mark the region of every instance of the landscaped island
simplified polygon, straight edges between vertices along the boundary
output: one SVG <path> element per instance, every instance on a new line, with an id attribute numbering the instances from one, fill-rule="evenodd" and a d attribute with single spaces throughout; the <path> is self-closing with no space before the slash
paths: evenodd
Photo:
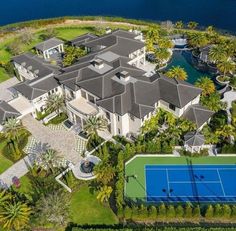
<path id="1" fill-rule="evenodd" d="M 93 231 L 99 224 L 103 230 L 112 228 L 132 230 L 135 223 L 140 230 L 147 224 L 152 227 L 158 224 L 184 226 L 188 230 L 205 230 L 199 224 L 209 225 L 216 222 L 231 230 L 230 225 L 235 225 L 236 209 L 236 141 L 236 79 L 235 75 L 236 41 L 234 37 L 222 35 L 210 26 L 204 31 L 196 31 L 197 23 L 190 21 L 187 26 L 181 22 L 156 24 L 142 21 L 87 18 L 63 18 L 28 22 L 0 28 L 0 219 L 0 226 L 7 230 L 35 230 L 39 229 L 62 230 L 80 230 L 89 225 Z M 168 231 L 169 227 L 159 229 Z"/>

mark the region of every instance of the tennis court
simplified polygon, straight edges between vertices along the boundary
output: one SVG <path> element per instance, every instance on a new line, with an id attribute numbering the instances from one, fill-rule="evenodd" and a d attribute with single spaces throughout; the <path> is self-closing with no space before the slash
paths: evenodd
<path id="1" fill-rule="evenodd" d="M 236 202 L 236 165 L 196 165 L 188 164 L 186 165 L 145 165 L 145 180 L 146 202 L 186 202 L 188 201 L 193 202 Z"/>

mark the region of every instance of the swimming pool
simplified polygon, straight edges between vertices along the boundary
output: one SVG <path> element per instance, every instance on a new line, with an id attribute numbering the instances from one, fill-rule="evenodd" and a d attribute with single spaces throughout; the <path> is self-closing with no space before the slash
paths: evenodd
<path id="1" fill-rule="evenodd" d="M 215 82 L 215 78 L 214 75 L 206 71 L 202 71 L 195 68 L 192 63 L 192 55 L 190 51 L 175 50 L 173 53 L 173 55 L 165 70 L 166 71 L 173 67 L 174 66 L 179 66 L 183 68 L 184 68 L 188 75 L 187 83 L 188 82 L 192 84 L 193 84 L 199 79 L 204 76 L 207 76 L 213 80 L 215 84 L 217 89 L 223 88 L 221 87 L 223 86 L 216 83 L 218 82 Z"/>
<path id="2" fill-rule="evenodd" d="M 149 202 L 205 202 L 217 203 L 226 202 L 236 202 L 236 165 L 190 165 L 145 165 L 146 193 L 146 201 Z"/>

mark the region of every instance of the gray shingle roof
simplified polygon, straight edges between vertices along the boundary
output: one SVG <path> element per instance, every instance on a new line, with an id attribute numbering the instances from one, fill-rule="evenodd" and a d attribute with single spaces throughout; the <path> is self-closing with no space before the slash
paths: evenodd
<path id="1" fill-rule="evenodd" d="M 27 98 L 27 99 L 32 100 L 45 94 L 49 91 L 56 88 L 59 85 L 57 81 L 54 77 L 55 76 L 52 76 L 48 77 L 39 79 L 35 79 L 30 81 L 26 81 L 18 84 L 13 87 L 16 90 Z"/>
<path id="2" fill-rule="evenodd" d="M 82 45 L 87 42 L 91 41 L 97 38 L 98 38 L 98 36 L 94 34 L 90 33 L 89 33 L 79 36 L 76 38 L 70 41 L 70 43 L 74 46 L 78 46 L 78 47 Z"/>
<path id="3" fill-rule="evenodd" d="M 61 40 L 56 38 L 51 38 L 43 42 L 36 45 L 35 48 L 38 50 L 42 51 L 42 52 L 50 49 L 59 45 L 63 44 L 65 43 Z"/>
<path id="4" fill-rule="evenodd" d="M 6 102 L 4 101 L 0 101 L 0 124 L 2 124 L 9 118 L 16 118 L 20 116 L 22 114 L 19 112 L 11 106 Z"/>
<path id="5" fill-rule="evenodd" d="M 195 131 L 193 132 L 189 132 L 185 135 L 184 136 L 185 145 L 187 145 L 191 147 L 194 146 L 200 146 L 204 145 L 205 141 L 204 135 L 203 135 L 200 133 Z"/>
<path id="6" fill-rule="evenodd" d="M 43 60 L 38 58 L 34 55 L 30 53 L 26 53 L 13 57 L 13 61 L 27 69 L 31 72 L 36 74 L 39 77 L 43 77 L 51 74 L 55 72 L 56 72 L 56 68 L 54 68 L 50 65 L 45 63 L 44 62 Z"/>
<path id="7" fill-rule="evenodd" d="M 191 105 L 188 109 L 184 114 L 183 117 L 193 122 L 197 125 L 197 128 L 199 128 L 205 123 L 209 120 L 214 113 L 214 112 L 210 110 L 205 107 L 198 104 L 194 105 Z"/>

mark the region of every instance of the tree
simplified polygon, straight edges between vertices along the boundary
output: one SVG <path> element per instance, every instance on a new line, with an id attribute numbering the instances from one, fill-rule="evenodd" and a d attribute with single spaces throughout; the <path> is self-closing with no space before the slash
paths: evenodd
<path id="1" fill-rule="evenodd" d="M 96 175 L 96 179 L 97 181 L 103 183 L 101 184 L 106 185 L 114 178 L 115 174 L 115 170 L 113 166 L 112 166 L 108 163 L 104 161 L 101 162 L 97 165 L 94 167 L 94 171 Z"/>
<path id="2" fill-rule="evenodd" d="M 31 210 L 29 206 L 23 202 L 9 201 L 3 204 L 0 209 L 0 223 L 2 223 L 3 227 L 3 228 L 11 230 L 22 230 L 28 226 L 29 221 L 31 213 Z"/>
<path id="3" fill-rule="evenodd" d="M 220 44 L 212 46 L 209 52 L 209 59 L 214 63 L 218 63 L 222 61 L 227 59 L 227 55 L 226 51 L 225 46 L 221 45 L 223 44 Z"/>
<path id="4" fill-rule="evenodd" d="M 222 72 L 224 77 L 229 73 L 235 71 L 235 65 L 232 61 L 228 60 L 225 60 L 221 62 L 217 65 L 217 67 L 220 71 L 221 72 Z"/>
<path id="5" fill-rule="evenodd" d="M 216 112 L 220 110 L 224 109 L 224 107 L 225 107 L 223 102 L 221 102 L 221 98 L 219 93 L 217 92 L 215 92 L 209 95 L 205 96 L 202 95 L 201 98 L 201 102 L 203 106 L 205 106 L 211 110 Z"/>
<path id="6" fill-rule="evenodd" d="M 65 99 L 63 95 L 57 94 L 51 94 L 53 95 L 49 95 L 46 100 L 46 107 L 49 112 L 54 112 L 54 110 L 57 114 L 58 116 L 60 113 L 60 111 L 65 109 Z"/>
<path id="7" fill-rule="evenodd" d="M 188 28 L 193 30 L 197 28 L 196 27 L 198 26 L 198 23 L 193 21 L 190 21 L 187 26 L 188 26 Z"/>
<path id="8" fill-rule="evenodd" d="M 6 190 L 1 190 L 0 193 L 0 207 L 8 200 L 12 198 L 12 196 L 9 192 L 8 194 Z"/>
<path id="9" fill-rule="evenodd" d="M 183 205 L 178 205 L 176 208 L 176 217 L 179 218 L 183 218 L 184 214 L 184 210 L 182 206 Z"/>
<path id="10" fill-rule="evenodd" d="M 98 137 L 98 131 L 105 131 L 103 130 L 107 129 L 107 121 L 104 117 L 100 116 L 90 116 L 86 121 L 84 128 L 84 130 L 88 133 L 89 137 L 93 139 Z"/>
<path id="11" fill-rule="evenodd" d="M 178 29 L 183 29 L 184 25 L 183 21 L 178 21 L 175 23 L 175 27 Z"/>
<path id="12" fill-rule="evenodd" d="M 194 207 L 193 210 L 193 217 L 196 218 L 200 218 L 201 216 L 200 206 L 198 205 Z"/>
<path id="13" fill-rule="evenodd" d="M 193 33 L 189 35 L 189 39 L 188 39 L 190 46 L 192 46 L 194 48 L 198 48 L 206 46 L 209 42 L 205 34 L 201 33 Z"/>
<path id="14" fill-rule="evenodd" d="M 158 28 L 156 27 L 149 27 L 149 28 L 146 34 L 146 40 L 152 41 L 152 43 L 155 43 L 153 44 L 157 43 L 158 40 L 160 36 L 159 35 Z"/>
<path id="15" fill-rule="evenodd" d="M 214 207 L 214 217 L 216 217 L 220 218 L 222 215 L 222 208 L 220 204 L 216 204 Z"/>
<path id="16" fill-rule="evenodd" d="M 7 48 L 11 53 L 13 55 L 19 55 L 21 52 L 22 54 L 23 48 L 22 49 L 23 45 L 22 43 L 18 38 L 18 40 L 13 42 L 9 44 Z"/>
<path id="17" fill-rule="evenodd" d="M 165 218 L 166 216 L 166 207 L 164 203 L 162 203 L 162 204 L 158 206 L 158 218 Z"/>
<path id="18" fill-rule="evenodd" d="M 150 206 L 148 211 L 149 213 L 149 217 L 152 219 L 156 219 L 157 215 L 157 210 L 155 206 Z"/>
<path id="19" fill-rule="evenodd" d="M 23 127 L 20 121 L 16 119 L 12 118 L 9 118 L 4 124 L 4 133 L 5 137 L 8 141 L 11 148 L 14 154 L 14 156 L 13 156 L 15 160 L 19 159 L 21 155 L 18 144 L 18 140 L 19 134 L 23 129 Z"/>
<path id="20" fill-rule="evenodd" d="M 66 68 L 66 66 L 70 66 L 76 62 L 79 58 L 84 56 L 85 54 L 86 56 L 86 51 L 80 48 L 73 46 L 67 46 L 65 49 L 65 55 L 63 59 L 63 64 Z"/>
<path id="21" fill-rule="evenodd" d="M 221 128 L 218 128 L 220 129 L 216 131 L 216 134 L 220 136 L 226 141 L 228 141 L 231 135 L 232 137 L 235 133 L 235 129 L 232 125 L 228 124 L 227 124 L 225 125 Z"/>
<path id="22" fill-rule="evenodd" d="M 19 38 L 20 41 L 24 44 L 30 45 L 32 41 L 34 38 L 34 36 L 31 30 L 27 28 L 25 28 L 21 33 L 20 37 Z"/>
<path id="23" fill-rule="evenodd" d="M 205 213 L 205 218 L 209 219 L 213 218 L 214 212 L 213 206 L 212 205 L 208 205 L 208 206 Z"/>
<path id="24" fill-rule="evenodd" d="M 37 161 L 36 161 L 38 166 L 40 166 L 40 167 L 48 172 L 51 172 L 53 175 L 55 171 L 53 170 L 56 168 L 58 168 L 62 166 L 62 161 L 63 163 L 62 157 L 58 155 L 57 151 L 53 150 L 54 149 L 51 149 L 47 150 L 38 157 Z"/>
<path id="25" fill-rule="evenodd" d="M 40 37 L 42 40 L 46 40 L 51 38 L 56 37 L 57 33 L 57 31 L 53 28 L 47 28 L 44 32 L 43 30 L 43 34 L 40 35 Z"/>
<path id="26" fill-rule="evenodd" d="M 188 203 L 185 208 L 185 217 L 188 218 L 192 218 L 192 208 L 190 204 Z"/>
<path id="27" fill-rule="evenodd" d="M 216 33 L 215 32 L 215 30 L 213 26 L 209 26 L 206 28 L 206 32 L 210 34 Z"/>
<path id="28" fill-rule="evenodd" d="M 174 46 L 173 42 L 169 39 L 165 38 L 160 38 L 162 39 L 158 39 L 158 44 L 159 48 L 161 48 L 170 49 L 174 47 Z"/>
<path id="29" fill-rule="evenodd" d="M 231 214 L 231 209 L 229 205 L 225 204 L 223 205 L 222 206 L 222 214 L 223 218 L 228 219 L 230 218 Z"/>
<path id="30" fill-rule="evenodd" d="M 108 202 L 109 199 L 113 190 L 111 186 L 104 185 L 106 186 L 101 187 L 99 192 L 97 196 L 97 198 L 100 202 L 105 203 L 103 202 Z"/>
<path id="31" fill-rule="evenodd" d="M 161 64 L 165 62 L 169 59 L 171 54 L 170 53 L 168 50 L 169 49 L 163 48 L 157 48 L 155 51 L 155 55 L 158 63 L 159 61 L 160 63 Z"/>
<path id="32" fill-rule="evenodd" d="M 211 129 L 208 125 L 207 125 L 203 127 L 202 132 L 206 140 L 205 139 L 206 144 L 217 144 L 220 140 L 218 135 L 216 134 Z"/>
<path id="33" fill-rule="evenodd" d="M 55 191 L 57 192 L 53 192 L 46 196 L 42 196 L 38 201 L 36 204 L 36 209 L 35 214 L 37 214 L 37 220 L 38 220 L 40 224 L 46 224 L 49 222 L 55 226 L 60 227 L 66 225 L 68 221 L 69 217 L 69 210 L 68 212 L 69 206 L 69 202 L 68 198 L 64 193 L 60 191 Z"/>
<path id="34" fill-rule="evenodd" d="M 187 76 L 187 72 L 183 69 L 185 68 L 181 68 L 180 66 L 175 66 L 173 67 L 166 72 L 166 76 L 170 78 L 176 78 L 182 80 L 187 80 L 188 74 Z"/>
<path id="35" fill-rule="evenodd" d="M 167 208 L 166 214 L 167 218 L 175 218 L 175 214 L 176 216 L 175 211 L 175 207 L 173 205 L 169 205 Z"/>
<path id="36" fill-rule="evenodd" d="M 195 84 L 195 86 L 196 86 L 202 89 L 203 91 L 202 90 L 202 95 L 205 96 L 209 95 L 215 92 L 216 88 L 215 90 L 215 86 L 214 82 L 208 77 L 207 76 L 203 77 L 197 80 Z"/>

